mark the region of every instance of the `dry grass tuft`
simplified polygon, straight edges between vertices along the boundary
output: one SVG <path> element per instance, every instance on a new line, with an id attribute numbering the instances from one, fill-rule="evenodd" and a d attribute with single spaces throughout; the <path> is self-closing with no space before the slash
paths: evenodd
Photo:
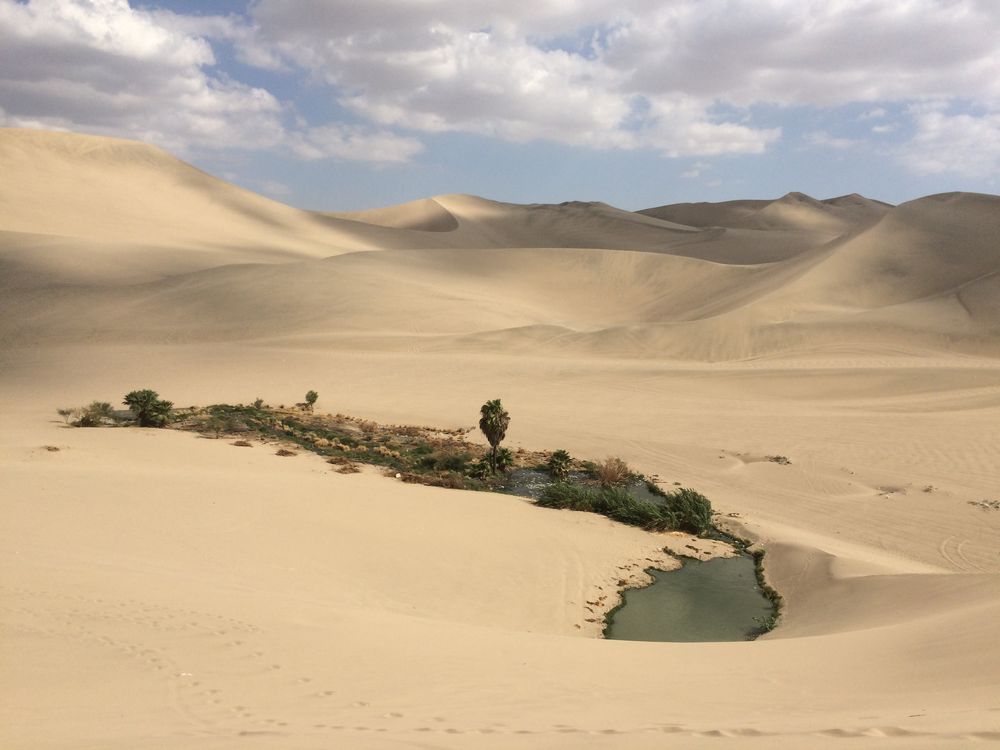
<path id="1" fill-rule="evenodd" d="M 633 474 L 625 461 L 618 457 L 611 456 L 607 458 L 602 462 L 596 464 L 594 469 L 595 477 L 602 486 L 609 487 L 626 484 L 632 479 Z"/>

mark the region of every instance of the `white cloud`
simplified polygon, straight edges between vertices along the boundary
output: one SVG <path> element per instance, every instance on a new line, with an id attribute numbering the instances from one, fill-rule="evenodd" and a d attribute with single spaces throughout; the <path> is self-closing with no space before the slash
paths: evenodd
<path id="1" fill-rule="evenodd" d="M 859 140 L 841 137 L 835 137 L 824 131 L 816 131 L 806 134 L 805 139 L 806 143 L 813 146 L 837 149 L 838 150 L 846 150 L 857 147 L 863 143 Z"/>
<path id="2" fill-rule="evenodd" d="M 352 0 L 260 0 L 251 7 L 250 32 L 233 37 L 247 59 L 284 60 L 330 85 L 341 103 L 374 123 L 428 132 L 475 132 L 514 141 L 542 139 L 601 148 L 655 148 L 670 156 L 760 153 L 781 135 L 777 129 L 762 129 L 735 117 L 712 117 L 718 103 L 744 108 L 757 104 L 836 106 L 848 103 L 948 99 L 958 90 L 968 97 L 1000 102 L 1000 51 L 994 37 L 1000 21 L 1000 4 L 972 0 L 734 0 L 725 4 L 690 0 L 514 0 L 501 4 L 479 0 L 442 0 L 359 2 Z M 877 106 L 861 117 L 885 117 L 885 108 Z M 830 138 L 825 145 L 844 148 L 847 144 Z"/>
<path id="3" fill-rule="evenodd" d="M 386 131 L 371 132 L 361 128 L 336 125 L 328 125 L 309 129 L 293 137 L 292 148 L 299 157 L 310 160 L 328 158 L 389 163 L 403 163 L 409 161 L 423 150 L 423 146 L 417 139 L 402 137 Z"/>
<path id="4" fill-rule="evenodd" d="M 146 11 L 130 7 L 128 0 L 32 0 L 26 4 L 0 0 L 0 101 L 3 125 L 71 130 L 141 139 L 183 154 L 194 149 L 242 148 L 247 149 L 286 148 L 305 158 L 337 157 L 384 162 L 403 162 L 422 149 L 415 140 L 365 128 L 285 128 L 286 107 L 270 91 L 233 80 L 215 69 L 216 58 L 208 39 L 227 39 L 243 50 L 244 59 L 260 67 L 281 68 L 279 56 L 249 43 L 256 31 L 237 16 L 182 16 L 166 11 Z"/>
<path id="5" fill-rule="evenodd" d="M 615 69 L 632 71 L 632 87 L 645 92 L 682 92 L 691 96 L 719 99 L 738 105 L 765 102 L 789 105 L 832 106 L 854 102 L 876 102 L 952 96 L 957 90 L 969 97 L 1000 98 L 1000 48 L 995 40 L 1000 21 L 1000 4 L 973 0 L 739 0 L 724 3 L 684 0 L 668 3 L 626 2 L 631 17 L 612 32 L 602 59 Z"/>
<path id="6" fill-rule="evenodd" d="M 705 170 L 709 168 L 709 164 L 706 162 L 700 161 L 695 163 L 687 170 L 681 173 L 681 177 L 690 179 L 699 177 Z"/>
<path id="7" fill-rule="evenodd" d="M 197 148 L 285 148 L 303 158 L 369 159 L 389 163 L 409 161 L 424 148 L 413 134 L 467 132 L 519 142 L 541 139 L 599 149 L 654 149 L 671 158 L 762 153 L 781 136 L 781 129 L 754 124 L 754 105 L 834 107 L 867 102 L 859 120 L 874 120 L 873 135 L 889 133 L 888 112 L 904 103 L 918 133 L 906 150 L 906 163 L 927 170 L 940 161 L 968 171 L 964 158 L 916 158 L 943 128 L 989 136 L 993 121 L 985 114 L 966 124 L 947 115 L 958 96 L 985 112 L 1000 112 L 1000 3 L 980 0 L 675 0 L 514 0 L 498 3 L 481 0 L 255 0 L 245 15 L 199 16 L 130 7 L 126 0 L 0 0 L 0 100 L 8 123 L 68 128 L 142 138 L 179 151 Z M 213 42 L 226 42 L 242 62 L 274 72 L 291 86 L 307 81 L 317 96 L 333 99 L 364 124 L 290 122 L 295 113 L 272 92 L 228 78 L 217 63 Z M 806 137 L 810 145 L 846 149 L 858 143 L 819 130 Z"/>
<path id="8" fill-rule="evenodd" d="M 182 152 L 194 147 L 238 146 L 261 149 L 281 142 L 280 103 L 268 91 L 204 72 L 215 60 L 211 46 L 205 40 L 162 26 L 151 15 L 131 9 L 125 0 L 34 0 L 26 4 L 0 0 L 0 100 L 10 125 L 72 129 L 142 139 Z"/>
<path id="9" fill-rule="evenodd" d="M 709 114 L 713 100 L 676 92 L 632 90 L 632 71 L 608 63 L 601 31 L 633 17 L 608 1 L 487 3 L 476 1 L 457 4 L 440 0 L 372 3 L 264 0 L 252 7 L 255 49 L 279 55 L 335 88 L 341 105 L 378 124 L 428 132 L 471 132 L 518 142 L 540 139 L 598 148 L 653 148 L 671 156 L 759 153 L 780 134 L 776 129 L 760 130 L 744 123 L 718 121 Z"/>
<path id="10" fill-rule="evenodd" d="M 925 175 L 949 172 L 969 177 L 990 177 L 1000 173 L 1000 113 L 979 115 L 961 114 L 951 115 L 938 111 L 929 111 L 916 114 L 917 131 L 913 138 L 902 147 L 899 155 L 902 162 L 915 173 Z"/>

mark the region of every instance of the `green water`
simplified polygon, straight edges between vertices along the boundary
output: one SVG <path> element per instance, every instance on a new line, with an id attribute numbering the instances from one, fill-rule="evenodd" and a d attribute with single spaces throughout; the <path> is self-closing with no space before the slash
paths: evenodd
<path id="1" fill-rule="evenodd" d="M 655 582 L 646 588 L 625 591 L 623 605 L 611 614 L 605 634 L 607 639 L 678 642 L 743 641 L 760 625 L 753 618 L 769 618 L 773 613 L 773 606 L 757 586 L 753 559 L 745 554 L 734 558 L 719 558 L 706 561 L 684 560 L 682 568 L 669 572 L 650 570 Z"/>

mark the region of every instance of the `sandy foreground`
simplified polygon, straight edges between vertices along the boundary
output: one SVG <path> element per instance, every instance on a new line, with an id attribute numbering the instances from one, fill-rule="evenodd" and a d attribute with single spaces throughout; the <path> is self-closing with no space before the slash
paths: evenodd
<path id="1" fill-rule="evenodd" d="M 456 197 L 368 215 L 314 217 L 247 195 L 237 218 L 225 216 L 233 197 L 198 218 L 194 240 L 162 216 L 162 243 L 137 244 L 126 221 L 115 225 L 72 202 L 82 152 L 110 174 L 108 195 L 138 181 L 150 191 L 188 190 L 192 181 L 155 180 L 172 162 L 139 159 L 66 135 L 38 152 L 70 205 L 41 212 L 6 195 L 0 249 L 5 297 L 0 314 L 0 746 L 16 748 L 334 748 L 966 747 L 1000 742 L 1000 514 L 968 502 L 1000 496 L 1000 377 L 991 275 L 1000 266 L 987 224 L 942 228 L 931 209 L 867 204 L 745 203 L 712 216 L 732 224 L 733 242 L 700 227 L 691 207 L 646 216 L 599 208 L 554 220 L 551 213 Z M 397 423 L 472 426 L 482 401 L 500 395 L 511 414 L 510 444 L 598 458 L 616 453 L 644 472 L 703 491 L 734 527 L 768 549 L 767 573 L 787 602 L 780 628 L 752 643 L 667 644 L 602 641 L 594 614 L 649 565 L 664 565 L 663 546 L 691 540 L 624 527 L 597 516 L 539 509 L 518 498 L 412 486 L 370 472 L 344 477 L 314 456 L 276 457 L 272 446 L 245 447 L 165 430 L 66 428 L 54 410 L 99 399 L 114 402 L 138 387 L 152 387 L 179 405 L 253 400 L 292 404 L 310 387 L 320 392 L 319 409 Z M 895 286 L 869 268 L 870 285 L 849 286 L 890 236 L 924 248 Z M 595 225 L 631 221 L 631 249 L 562 243 L 582 215 Z M 304 223 L 288 248 L 242 248 L 247 217 L 267 214 L 268 225 Z M 944 279 L 921 221 L 953 238 L 964 276 Z M 9 165 L 41 148 L 17 130 L 0 145 Z M 705 309 L 684 320 L 698 295 L 639 281 L 673 278 L 699 283 Z M 727 255 L 761 240 L 754 232 L 779 233 L 763 255 L 735 264 Z M 655 252 L 652 232 L 662 232 L 686 251 Z M 948 213 L 981 216 L 977 197 Z M 330 226 L 359 246 L 351 250 L 324 233 Z M 545 278 L 577 293 L 546 293 Z M 763 460 L 768 454 L 787 455 L 789 467 Z"/>

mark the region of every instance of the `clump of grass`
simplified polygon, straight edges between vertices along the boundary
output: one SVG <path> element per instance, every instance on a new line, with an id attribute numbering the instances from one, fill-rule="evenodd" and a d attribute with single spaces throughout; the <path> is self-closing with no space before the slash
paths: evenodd
<path id="1" fill-rule="evenodd" d="M 593 473 L 594 477 L 602 486 L 607 488 L 624 485 L 630 482 L 635 476 L 625 461 L 618 457 L 610 456 L 602 462 L 594 464 L 593 469 Z"/>
<path id="2" fill-rule="evenodd" d="M 664 507 L 636 499 L 620 488 L 590 488 L 563 482 L 557 482 L 545 488 L 536 503 L 542 507 L 567 509 L 578 511 L 599 513 L 619 522 L 651 530 L 666 530 L 672 528 L 675 520 L 669 510 Z"/>
<path id="3" fill-rule="evenodd" d="M 678 530 L 682 530 L 697 534 L 704 534 L 712 528 L 712 510 L 710 501 L 703 495 L 694 490 L 684 487 L 666 495 L 668 506 L 674 515 Z"/>
<path id="4" fill-rule="evenodd" d="M 275 455 L 285 457 L 292 456 L 296 456 L 297 452 L 282 448 L 277 451 Z"/>
<path id="5" fill-rule="evenodd" d="M 790 465 L 791 463 L 790 459 L 783 455 L 769 455 L 764 457 L 768 461 L 776 463 L 780 465 Z"/>
<path id="6" fill-rule="evenodd" d="M 665 500 L 663 504 L 656 504 L 637 499 L 625 490 L 617 487 L 592 488 L 564 482 L 557 482 L 545 488 L 535 504 L 545 507 L 597 513 L 623 523 L 653 531 L 682 530 L 702 535 L 711 529 L 711 505 L 707 498 L 693 490 L 685 488 L 673 493 L 658 492 Z"/>

